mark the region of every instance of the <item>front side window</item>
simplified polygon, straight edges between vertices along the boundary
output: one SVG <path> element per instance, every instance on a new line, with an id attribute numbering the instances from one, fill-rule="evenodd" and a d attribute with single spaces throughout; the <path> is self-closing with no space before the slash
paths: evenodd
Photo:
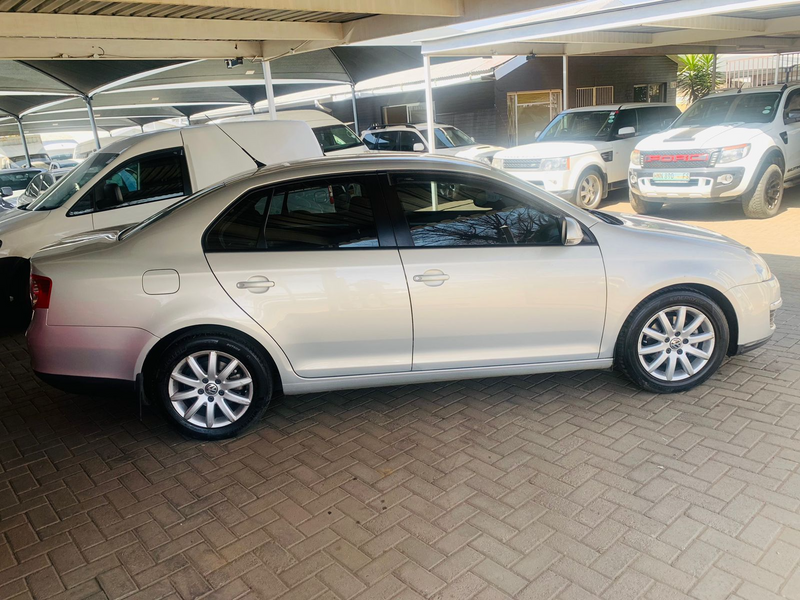
<path id="1" fill-rule="evenodd" d="M 561 113 L 545 129 L 537 141 L 594 141 L 607 139 L 617 117 L 617 111 L 601 110 L 603 111 L 581 111 Z"/>
<path id="2" fill-rule="evenodd" d="M 250 193 L 234 204 L 210 229 L 206 237 L 205 247 L 208 252 L 273 250 L 305 250 L 371 248 L 379 246 L 377 228 L 373 211 L 373 201 L 377 193 L 370 177 L 339 177 L 328 179 L 314 180 L 277 188 L 262 189 Z"/>
<path id="3" fill-rule="evenodd" d="M 710 127 L 720 125 L 728 125 L 754 123 L 767 123 L 772 121 L 781 98 L 780 92 L 759 92 L 753 93 L 727 94 L 723 96 L 707 97 L 697 101 L 691 106 L 675 121 L 672 128 L 687 127 Z"/>
<path id="4" fill-rule="evenodd" d="M 55 185 L 48 189 L 46 193 L 41 194 L 32 202 L 24 207 L 27 210 L 52 210 L 62 206 L 86 186 L 96 175 L 117 158 L 118 154 L 101 152 L 94 154 L 71 171 Z"/>
<path id="5" fill-rule="evenodd" d="M 479 181 L 461 181 L 454 179 L 407 176 L 395 176 L 393 186 L 409 227 L 412 245 L 417 247 L 538 245 L 561 245 L 561 220 L 556 214 L 531 202 L 523 201 L 496 190 L 490 185 L 484 185 Z"/>
<path id="6" fill-rule="evenodd" d="M 454 127 L 439 127 L 435 129 L 436 141 L 436 148 L 452 148 L 472 145 L 476 143 L 474 139 L 469 136 L 462 131 Z"/>
<path id="7" fill-rule="evenodd" d="M 788 94 L 783 112 L 784 124 L 797 123 L 797 118 L 793 119 L 789 117 L 790 112 L 800 112 L 800 89 L 795 89 Z"/>
<path id="8" fill-rule="evenodd" d="M 186 192 L 184 163 L 181 150 L 174 150 L 169 152 L 146 156 L 132 161 L 115 170 L 95 187 L 94 192 L 95 210 L 101 211 L 184 196 Z"/>

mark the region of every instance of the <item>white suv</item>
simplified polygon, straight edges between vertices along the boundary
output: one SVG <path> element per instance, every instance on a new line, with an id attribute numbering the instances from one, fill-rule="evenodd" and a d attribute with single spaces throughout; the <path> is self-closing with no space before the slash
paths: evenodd
<path id="1" fill-rule="evenodd" d="M 800 85 L 783 85 L 721 92 L 702 99 L 691 106 L 668 130 L 642 140 L 632 154 L 629 173 L 631 205 L 639 214 L 653 214 L 669 203 L 683 203 L 741 201 L 745 214 L 752 218 L 768 218 L 778 213 L 783 194 L 784 182 L 800 176 Z"/>
<path id="2" fill-rule="evenodd" d="M 642 137 L 665 129 L 681 114 L 677 106 L 658 103 L 635 103 L 587 107 L 567 110 L 559 114 L 538 137 L 535 143 L 515 147 L 495 154 L 493 165 L 548 191 L 568 199 L 581 208 L 592 209 L 597 207 L 610 189 L 625 186 L 630 152 Z"/>
<path id="3" fill-rule="evenodd" d="M 393 125 L 374 125 L 362 133 L 362 139 L 369 149 L 375 151 L 413 152 L 428 152 L 427 133 L 427 124 L 395 124 Z M 486 162 L 491 162 L 492 158 L 502 147 L 477 143 L 473 138 L 454 126 L 435 124 L 436 146 L 436 153 Z"/>

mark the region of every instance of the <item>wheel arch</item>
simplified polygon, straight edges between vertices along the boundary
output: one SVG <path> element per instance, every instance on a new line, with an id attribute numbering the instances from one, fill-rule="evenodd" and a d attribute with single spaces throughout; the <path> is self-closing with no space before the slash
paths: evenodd
<path id="1" fill-rule="evenodd" d="M 282 393 L 283 386 L 280 371 L 274 358 L 265 346 L 254 337 L 238 329 L 222 325 L 208 324 L 210 325 L 192 325 L 174 331 L 160 339 L 148 350 L 141 367 L 141 372 L 144 376 L 145 393 L 152 399 L 152 378 L 146 376 L 155 369 L 159 357 L 174 343 L 183 338 L 201 334 L 224 334 L 244 340 L 260 351 L 268 367 L 270 374 L 273 378 L 274 393 Z"/>
<path id="2" fill-rule="evenodd" d="M 640 306 L 645 302 L 665 293 L 685 291 L 693 291 L 707 296 L 719 306 L 725 316 L 729 329 L 729 341 L 726 354 L 730 356 L 736 354 L 738 349 L 739 329 L 738 318 L 733 304 L 723 292 L 716 288 L 709 285 L 697 283 L 681 283 L 667 286 L 656 290 L 640 300 L 631 310 L 625 320 L 625 324 Z M 618 339 L 625 329 L 624 325 L 617 334 Z"/>

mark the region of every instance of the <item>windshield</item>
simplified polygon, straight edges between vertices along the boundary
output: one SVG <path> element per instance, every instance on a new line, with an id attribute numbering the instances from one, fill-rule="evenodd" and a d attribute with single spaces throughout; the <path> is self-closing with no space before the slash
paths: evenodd
<path id="1" fill-rule="evenodd" d="M 604 110 L 600 111 L 582 111 L 563 113 L 559 114 L 545 129 L 536 141 L 554 141 L 573 140 L 582 141 L 605 140 L 608 136 L 617 115 L 617 111 Z"/>
<path id="2" fill-rule="evenodd" d="M 96 153 L 76 167 L 56 184 L 30 203 L 21 208 L 34 211 L 43 210 L 52 210 L 62 206 L 77 193 L 97 174 L 116 158 L 119 154 L 109 153 Z"/>
<path id="3" fill-rule="evenodd" d="M 351 148 L 363 145 L 361 141 L 358 137 L 350 128 L 343 124 L 337 124 L 335 125 L 313 128 L 313 131 L 324 153 Z"/>
<path id="4" fill-rule="evenodd" d="M 475 140 L 456 127 L 438 127 L 435 129 L 436 137 L 436 148 L 449 148 L 466 146 L 476 144 Z"/>
<path id="5" fill-rule="evenodd" d="M 720 125 L 729 125 L 741 123 L 767 123 L 772 121 L 781 97 L 781 92 L 762 92 L 760 93 L 732 94 L 701 99 L 688 108 L 672 125 L 672 129 L 683 127 L 708 127 Z"/>
<path id="6" fill-rule="evenodd" d="M 161 210 L 138 224 L 126 229 L 119 234 L 118 240 L 123 240 L 141 231 L 149 226 L 166 217 L 176 210 L 206 195 L 225 186 L 221 183 L 203 189 Z"/>
<path id="7" fill-rule="evenodd" d="M 15 191 L 25 190 L 29 184 L 39 173 L 38 171 L 21 171 L 19 172 L 10 172 L 0 173 L 0 187 L 9 187 Z"/>

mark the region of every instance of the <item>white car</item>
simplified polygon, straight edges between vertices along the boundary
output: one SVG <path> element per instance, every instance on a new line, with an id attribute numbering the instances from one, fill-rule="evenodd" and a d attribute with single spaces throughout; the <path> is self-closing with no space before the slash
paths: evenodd
<path id="1" fill-rule="evenodd" d="M 642 137 L 667 128 L 681 113 L 675 105 L 655 103 L 633 103 L 570 109 L 559 114 L 538 137 L 535 143 L 518 146 L 495 154 L 493 165 L 548 191 L 568 199 L 581 208 L 596 208 L 607 195 L 608 190 L 626 186 L 630 153 Z"/>
<path id="2" fill-rule="evenodd" d="M 734 241 L 703 229 L 645 217 L 622 217 L 580 209 L 485 164 L 452 158 L 379 155 L 325 159 L 269 168 L 199 194 L 130 229 L 62 243 L 37 254 L 31 262 L 35 315 L 27 336 L 34 370 L 46 380 L 65 387 L 83 381 L 136 383 L 187 434 L 213 439 L 235 434 L 263 412 L 276 389 L 291 394 L 370 386 L 619 366 L 637 385 L 656 393 L 688 390 L 710 377 L 726 357 L 761 345 L 774 333 L 774 314 L 781 304 L 780 287 L 762 258 Z"/>
<path id="3" fill-rule="evenodd" d="M 665 204 L 740 201 L 747 216 L 753 218 L 770 218 L 779 212 L 785 182 L 800 178 L 800 85 L 760 87 L 717 93 L 697 101 L 666 131 L 642 140 L 630 157 L 630 200 L 635 211 L 642 214 L 656 213 Z"/>
<path id="4" fill-rule="evenodd" d="M 371 150 L 381 152 L 429 152 L 427 137 L 427 124 L 395 124 L 391 125 L 374 125 L 362 133 L 362 138 L 367 147 Z M 502 147 L 486 144 L 479 144 L 473 138 L 454 126 L 435 124 L 436 148 L 436 153 L 449 156 L 455 156 L 489 163 L 497 152 L 503 150 Z"/>
<path id="5" fill-rule="evenodd" d="M 139 222 L 185 196 L 227 178 L 254 170 L 261 165 L 296 159 L 323 156 L 319 145 L 308 124 L 296 121 L 230 123 L 165 130 L 121 139 L 92 154 L 55 185 L 26 205 L 0 212 L 0 314 L 3 318 L 25 320 L 30 314 L 28 299 L 29 258 L 41 248 L 68 236 Z"/>

